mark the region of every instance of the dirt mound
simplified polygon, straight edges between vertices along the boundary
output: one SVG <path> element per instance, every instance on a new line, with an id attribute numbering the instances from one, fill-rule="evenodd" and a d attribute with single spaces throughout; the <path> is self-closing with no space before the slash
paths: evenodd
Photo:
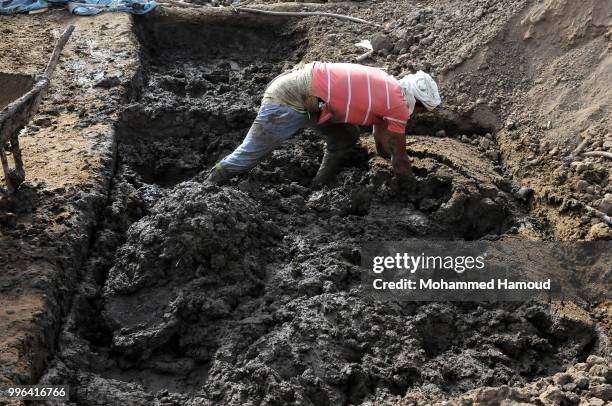
<path id="1" fill-rule="evenodd" d="M 145 404 L 155 400 L 170 404 L 306 404 L 329 405 L 398 399 L 411 388 L 421 388 L 434 396 L 459 393 L 485 385 L 519 384 L 556 371 L 585 357 L 597 337 L 593 324 L 556 314 L 547 305 L 465 305 L 382 302 L 369 299 L 360 289 L 358 241 L 396 237 L 407 229 L 389 227 L 390 220 L 365 208 L 358 215 L 341 210 L 352 198 L 356 168 L 343 173 L 344 184 L 317 194 L 294 183 L 281 188 L 282 199 L 262 180 L 263 196 L 250 196 L 231 187 L 221 189 L 192 182 L 181 183 L 169 190 L 148 210 L 147 214 L 128 228 L 126 241 L 117 252 L 100 298 L 93 284 L 85 284 L 62 335 L 61 355 L 44 382 L 73 381 L 75 401 L 86 404 Z M 325 205 L 308 207 L 300 194 L 327 201 Z M 303 210 L 271 204 L 275 200 L 301 202 Z M 411 215 L 429 222 L 427 212 L 414 210 Z M 337 213 L 327 216 L 319 210 L 328 205 Z M 371 199 L 384 207 L 385 197 Z M 265 164 L 260 176 L 266 180 Z M 100 323 L 100 312 L 106 323 Z"/>
<path id="2" fill-rule="evenodd" d="M 508 401 L 553 404 L 579 404 L 582 397 L 591 397 L 591 403 L 599 403 L 599 399 L 609 398 L 609 385 L 611 369 L 610 368 L 610 359 L 591 355 L 587 358 L 586 362 L 576 364 L 565 371 L 548 378 L 540 379 L 522 388 L 512 388 L 507 386 L 496 388 L 483 388 L 475 391 L 454 401 L 458 403 L 482 403 L 487 404 Z"/>
<path id="3" fill-rule="evenodd" d="M 610 239 L 612 233 L 593 212 L 586 209 L 587 205 L 607 212 L 609 207 L 607 195 L 612 192 L 609 176 L 612 165 L 610 159 L 575 155 L 574 150 L 584 141 L 583 151 L 610 151 L 610 115 L 606 114 L 612 101 L 608 83 L 612 77 L 611 35 L 612 20 L 609 2 L 589 1 L 580 3 L 558 0 L 530 4 L 523 4 L 501 25 L 484 36 L 479 33 L 466 40 L 464 47 L 471 49 L 455 65 L 441 69 L 448 109 L 461 116 L 476 117 L 483 115 L 496 117 L 496 139 L 500 145 L 502 158 L 516 181 L 534 190 L 533 208 L 536 213 L 550 223 L 556 239 Z M 485 12 L 475 23 L 480 24 L 492 16 Z"/>
<path id="4" fill-rule="evenodd" d="M 584 1 L 580 4 L 565 0 L 547 0 L 531 7 L 521 24 L 524 28 L 523 38 L 560 44 L 568 48 L 591 40 L 606 33 L 610 27 L 611 19 L 612 18 L 610 4 L 593 0 Z"/>
<path id="5" fill-rule="evenodd" d="M 134 358 L 140 362 L 147 359 L 150 353 L 165 345 L 176 334 L 182 337 L 178 350 L 193 361 L 205 364 L 218 345 L 217 330 L 209 327 L 215 324 L 223 324 L 222 320 L 246 298 L 258 295 L 263 283 L 265 260 L 260 251 L 273 243 L 278 231 L 274 225 L 267 221 L 257 203 L 239 191 L 221 190 L 192 183 L 182 183 L 157 203 L 151 213 L 130 227 L 126 242 L 116 254 L 115 263 L 109 274 L 104 290 L 105 307 L 103 316 L 113 332 L 113 348 L 128 358 Z M 182 332 L 180 320 L 196 317 L 200 330 L 188 323 Z M 196 308 L 200 315 L 192 313 Z"/>

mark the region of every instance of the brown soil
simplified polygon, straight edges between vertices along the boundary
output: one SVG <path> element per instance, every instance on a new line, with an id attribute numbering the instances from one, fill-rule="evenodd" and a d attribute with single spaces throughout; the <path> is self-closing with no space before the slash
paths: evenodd
<path id="1" fill-rule="evenodd" d="M 43 71 L 53 48 L 56 38 L 68 24 L 74 24 L 76 29 L 61 58 L 50 88 L 37 114 L 20 137 L 28 178 L 15 199 L 2 199 L 0 214 L 0 265 L 3 271 L 0 275 L 1 302 L 0 327 L 0 376 L 3 382 L 34 382 L 40 374 L 55 344 L 58 324 L 70 301 L 73 278 L 79 266 L 79 258 L 89 245 L 89 236 L 96 219 L 96 207 L 104 201 L 113 168 L 113 124 L 117 119 L 116 103 L 123 95 L 123 85 L 129 83 L 135 72 L 135 43 L 131 33 L 129 17 L 121 15 L 105 15 L 90 19 L 76 18 L 62 11 L 52 10 L 39 16 L 0 16 L 2 34 L 9 39 L 0 46 L 0 72 L 34 75 Z M 112 90 L 94 86 L 101 78 L 101 73 L 118 75 L 124 84 Z"/>

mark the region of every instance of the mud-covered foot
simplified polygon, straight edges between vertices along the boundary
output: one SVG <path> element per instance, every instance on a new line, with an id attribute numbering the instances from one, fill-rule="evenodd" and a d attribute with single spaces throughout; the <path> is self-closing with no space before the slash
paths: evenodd
<path id="1" fill-rule="evenodd" d="M 334 180 L 337 174 L 342 167 L 346 155 L 346 151 L 340 152 L 330 152 L 326 151 L 319 169 L 312 183 L 312 188 L 316 190 L 321 189 L 323 186 L 328 185 Z"/>
<path id="2" fill-rule="evenodd" d="M 378 140 L 375 141 L 376 150 L 377 154 L 381 157 L 386 158 L 384 159 L 389 159 L 391 158 L 391 154 L 388 152 L 383 144 L 383 143 Z"/>
<path id="3" fill-rule="evenodd" d="M 224 184 L 229 180 L 229 176 L 226 175 L 223 171 L 218 169 L 217 167 L 213 167 L 205 181 L 212 184 L 219 186 L 223 185 Z"/>

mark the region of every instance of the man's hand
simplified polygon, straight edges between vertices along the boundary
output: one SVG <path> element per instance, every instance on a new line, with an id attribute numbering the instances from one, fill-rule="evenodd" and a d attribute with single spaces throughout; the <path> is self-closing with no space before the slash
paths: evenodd
<path id="1" fill-rule="evenodd" d="M 406 135 L 389 131 L 386 122 L 375 126 L 373 133 L 375 140 L 377 153 L 381 156 L 386 158 L 390 157 L 394 172 L 398 176 L 404 178 L 408 178 L 413 176 L 412 167 L 411 162 L 406 152 Z"/>
<path id="2" fill-rule="evenodd" d="M 388 143 L 391 154 L 391 160 L 394 172 L 397 176 L 405 178 L 413 176 L 411 163 L 406 151 L 406 136 L 403 134 L 386 131 Z"/>

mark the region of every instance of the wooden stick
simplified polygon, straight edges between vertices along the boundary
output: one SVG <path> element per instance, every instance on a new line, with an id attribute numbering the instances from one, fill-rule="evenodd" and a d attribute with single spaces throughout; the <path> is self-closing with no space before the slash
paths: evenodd
<path id="1" fill-rule="evenodd" d="M 356 58 L 356 62 L 361 62 L 367 59 L 372 56 L 374 52 L 373 50 L 370 50 L 361 55 Z"/>
<path id="2" fill-rule="evenodd" d="M 14 163 L 15 163 L 15 167 L 21 178 L 25 176 L 25 172 L 23 167 L 23 163 L 21 151 L 19 141 L 19 132 L 14 132 L 11 138 L 10 136 L 11 150 L 12 154 Z"/>
<path id="3" fill-rule="evenodd" d="M 64 47 L 71 35 L 74 30 L 74 25 L 68 26 L 60 37 L 55 46 L 50 59 L 44 72 L 44 75 L 50 80 L 52 75 L 59 60 L 60 55 Z"/>
<path id="4" fill-rule="evenodd" d="M 572 153 L 572 156 L 578 156 L 584 149 L 590 141 L 591 141 L 589 137 L 586 137 L 575 149 Z"/>
<path id="5" fill-rule="evenodd" d="M 345 15 L 322 12 L 289 12 L 271 11 L 258 9 L 254 9 L 241 6 L 232 6 L 231 7 L 236 13 L 243 11 L 258 14 L 278 16 L 299 17 L 317 16 L 328 17 L 361 23 L 371 25 L 378 27 L 382 27 L 381 25 L 362 19 Z M 183 8 L 213 8 L 212 6 L 206 5 L 195 4 L 177 0 L 159 0 L 158 3 L 163 5 L 180 7 Z M 97 5 L 86 5 L 95 7 Z"/>
<path id="6" fill-rule="evenodd" d="M 590 212 L 595 215 L 599 217 L 610 226 L 612 226 L 612 218 L 604 213 L 588 205 L 584 205 L 585 208 Z"/>
<path id="7" fill-rule="evenodd" d="M 158 1 L 158 3 L 163 5 L 167 5 L 185 8 L 210 8 L 211 6 L 195 4 L 172 0 L 161 0 L 163 1 Z"/>
<path id="8" fill-rule="evenodd" d="M 9 194 L 11 194 L 14 192 L 14 188 L 10 180 L 10 176 L 9 175 L 10 171 L 8 161 L 6 155 L 4 151 L 4 147 L 3 142 L 0 142 L 0 162 L 1 160 L 4 176 L 4 178 L 7 185 Z"/>
<path id="9" fill-rule="evenodd" d="M 314 16 L 335 18 L 337 19 L 355 22 L 364 24 L 371 25 L 378 27 L 382 27 L 381 25 L 362 19 L 345 15 L 337 14 L 333 13 L 319 12 L 288 12 L 272 11 L 242 7 L 233 7 L 237 12 L 241 12 L 241 11 L 258 14 L 277 16 L 298 17 L 305 17 Z"/>
<path id="10" fill-rule="evenodd" d="M 591 151 L 587 152 L 584 152 L 583 155 L 586 156 L 592 156 L 605 157 L 611 159 L 612 159 L 612 153 L 604 151 Z"/>
<path id="11" fill-rule="evenodd" d="M 38 95 L 49 83 L 47 77 L 43 77 L 38 81 L 37 81 L 31 90 L 19 98 L 8 105 L 4 110 L 0 111 L 0 143 L 8 139 L 12 133 L 12 130 L 5 134 L 4 124 L 17 113 L 26 110 L 25 106 L 30 103 L 30 100 Z"/>

